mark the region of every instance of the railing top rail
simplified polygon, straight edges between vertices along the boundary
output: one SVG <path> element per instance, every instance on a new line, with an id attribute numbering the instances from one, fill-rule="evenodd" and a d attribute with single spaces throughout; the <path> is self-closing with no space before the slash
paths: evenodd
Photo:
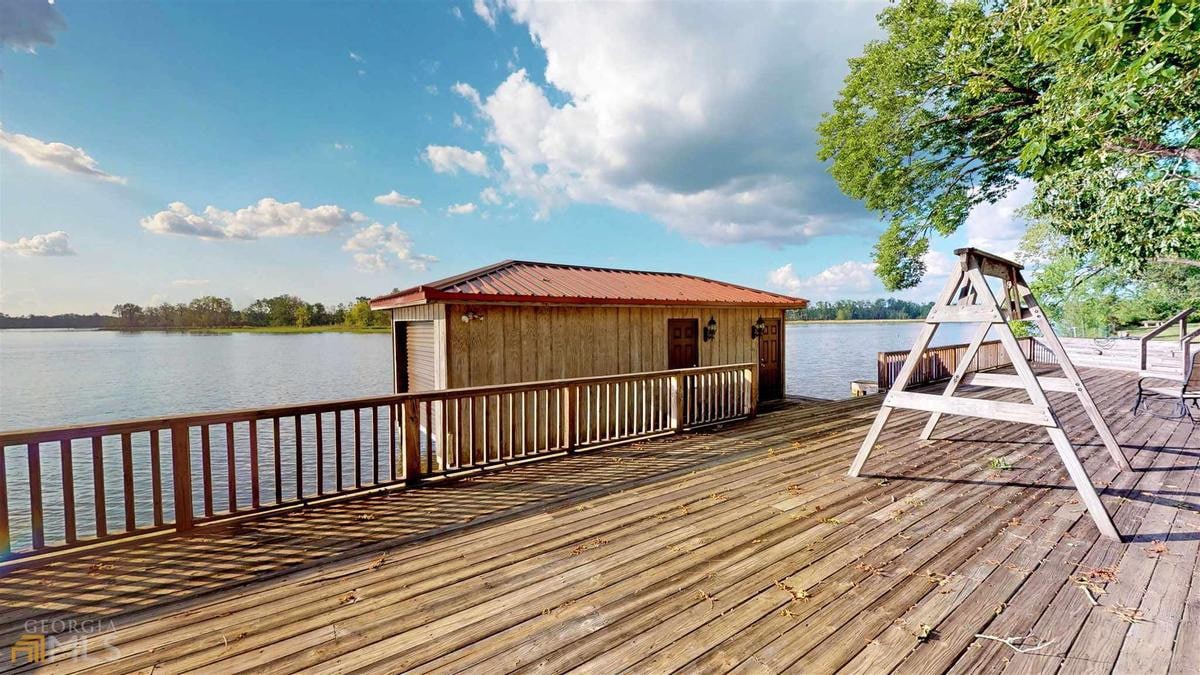
<path id="1" fill-rule="evenodd" d="M 1180 343 L 1188 343 L 1193 341 L 1200 337 L 1200 327 L 1198 327 L 1180 338 Z"/>
<path id="2" fill-rule="evenodd" d="M 967 343 L 959 343 L 957 344 L 932 346 L 927 348 L 924 352 L 933 352 L 943 350 L 965 348 L 970 345 Z M 878 352 L 881 357 L 886 357 L 898 355 L 906 355 L 911 351 L 907 349 L 903 350 Z M 1000 344 L 1000 340 L 987 340 L 980 345 Z M 1029 338 L 1019 338 L 1019 340 L 1027 339 Z"/>
<path id="3" fill-rule="evenodd" d="M 160 416 L 126 420 L 14 430 L 0 432 L 0 448 L 12 446 L 169 429 L 174 424 L 185 424 L 190 426 L 269 419 L 338 411 L 402 403 L 407 400 L 430 401 L 528 391 L 555 387 L 604 383 L 661 376 L 699 374 L 755 367 L 753 362 L 681 369 L 559 379 L 452 389 L 381 395 L 254 408 Z"/>
<path id="4" fill-rule="evenodd" d="M 1195 312 L 1195 308 L 1190 307 L 1184 309 L 1167 319 L 1165 319 L 1161 325 L 1153 329 L 1140 338 L 1140 341 L 1143 345 L 1166 330 L 1171 327 L 1177 322 L 1186 318 Z"/>

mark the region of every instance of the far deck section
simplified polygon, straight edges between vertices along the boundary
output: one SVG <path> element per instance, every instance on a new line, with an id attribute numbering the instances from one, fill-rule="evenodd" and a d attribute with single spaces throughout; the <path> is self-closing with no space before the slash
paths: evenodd
<path id="1" fill-rule="evenodd" d="M 137 542 L 7 574 L 0 580 L 0 646 L 12 645 L 32 619 L 111 619 L 112 632 L 90 638 L 88 660 L 52 649 L 45 672 L 103 671 L 548 672 L 912 672 L 1195 673 L 1200 662 L 1200 431 L 1190 424 L 1130 415 L 1134 373 L 1085 369 L 1084 377 L 1136 471 L 1119 474 L 1078 408 L 1060 393 L 1050 395 L 1125 542 L 1100 539 L 1041 429 L 982 420 L 947 418 L 933 442 L 915 441 L 927 415 L 899 410 L 861 480 L 844 474 L 879 404 L 879 397 L 785 404 L 726 427 L 548 460 L 466 480 L 200 530 L 191 535 Z"/>
<path id="2" fill-rule="evenodd" d="M 1136 371 L 1142 370 L 1140 356 L 1142 346 L 1140 340 L 1128 338 L 1104 339 L 1080 338 L 1061 338 L 1073 362 L 1079 367 L 1092 367 Z M 1177 340 L 1146 340 L 1146 362 L 1144 370 L 1149 374 L 1181 374 L 1184 360 L 1184 347 Z"/>

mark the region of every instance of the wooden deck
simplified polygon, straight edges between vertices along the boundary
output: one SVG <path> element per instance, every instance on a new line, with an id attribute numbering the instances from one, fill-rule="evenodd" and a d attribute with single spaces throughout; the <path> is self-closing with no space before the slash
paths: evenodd
<path id="1" fill-rule="evenodd" d="M 1136 471 L 1119 474 L 1076 405 L 1062 405 L 1062 418 L 1126 542 L 1100 539 L 1041 429 L 982 420 L 946 419 L 932 443 L 914 440 L 927 415 L 898 410 L 860 480 L 844 476 L 880 398 L 788 405 L 725 428 L 554 459 L 465 481 L 216 527 L 183 537 L 133 542 L 42 566 L 7 571 L 0 580 L 0 668 L 8 666 L 8 646 L 22 634 L 71 620 L 94 620 L 84 659 L 67 633 L 40 669 L 49 672 L 296 672 L 564 672 L 929 672 L 1200 673 L 1200 432 L 1196 426 L 1129 414 L 1134 374 L 1093 369 L 1083 374 Z M 1029 654 L 975 634 L 1028 640 L 1043 647 Z"/>

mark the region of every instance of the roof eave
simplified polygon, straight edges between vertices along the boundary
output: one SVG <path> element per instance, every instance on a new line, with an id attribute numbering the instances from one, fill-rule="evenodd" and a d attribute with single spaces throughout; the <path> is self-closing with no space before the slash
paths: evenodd
<path id="1" fill-rule="evenodd" d="M 699 306 L 722 307 L 768 307 L 782 309 L 804 309 L 808 304 L 808 300 L 799 298 L 782 298 L 777 301 L 752 302 L 658 298 L 603 298 L 584 296 L 535 296 L 527 295 L 479 294 L 441 291 L 433 288 L 423 288 L 421 301 L 406 302 L 405 306 L 412 304 L 421 304 L 427 302 L 452 302 L 466 304 L 535 304 L 625 306 Z M 395 304 L 386 304 L 387 308 L 400 306 Z"/>

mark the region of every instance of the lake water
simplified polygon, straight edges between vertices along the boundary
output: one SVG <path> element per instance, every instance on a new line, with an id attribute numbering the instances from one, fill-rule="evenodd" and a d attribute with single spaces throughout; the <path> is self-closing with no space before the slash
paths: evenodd
<path id="1" fill-rule="evenodd" d="M 387 334 L 322 333 L 318 334 L 267 334 L 125 333 L 106 331 L 0 330 L 0 430 L 315 401 L 390 393 L 391 387 L 390 344 Z M 786 327 L 786 384 L 788 393 L 828 398 L 848 397 L 850 379 L 874 378 L 877 351 L 909 349 L 922 324 L 916 323 L 790 324 Z M 965 342 L 964 326 L 947 325 L 940 328 L 934 344 Z"/>
<path id="2" fill-rule="evenodd" d="M 220 334 L 43 330 L 0 331 L 0 431 L 348 398 L 391 392 L 390 337 L 386 334 Z M 788 393 L 828 398 L 847 397 L 851 379 L 875 378 L 877 351 L 909 349 L 922 324 L 913 323 L 813 324 L 787 325 L 786 383 Z M 22 448 L 6 449 L 9 512 L 14 550 L 30 544 L 30 517 L 27 469 Z M 47 540 L 61 540 L 64 505 L 61 488 L 61 466 L 55 452 L 43 453 L 42 478 Z M 133 437 L 132 468 L 137 522 L 149 522 L 152 499 L 149 441 L 140 434 Z M 79 532 L 93 532 L 90 445 L 79 441 L 72 446 L 75 492 L 79 509 Z M 119 438 L 109 436 L 104 442 L 106 513 L 110 523 L 121 523 L 123 503 Z M 963 326 L 951 325 L 941 328 L 935 344 L 964 342 Z M 237 484 L 249 481 L 248 452 L 238 457 Z M 314 485 L 316 469 L 308 453 L 303 468 L 306 484 Z M 225 463 L 218 461 L 212 466 L 215 484 L 226 484 Z M 295 464 L 280 463 L 285 485 L 292 485 Z M 202 464 L 198 453 L 192 457 L 193 482 L 200 475 Z M 263 463 L 259 469 L 264 486 L 270 481 L 272 468 Z M 289 428 L 282 429 L 282 446 L 290 448 L 294 438 Z M 364 421 L 363 434 L 373 424 L 387 428 L 387 419 Z M 247 431 L 238 429 L 237 447 L 248 444 Z M 199 512 L 202 491 L 195 488 L 193 510 Z M 362 468 L 368 476 L 374 466 L 369 454 Z M 215 430 L 215 448 L 223 444 L 223 430 Z M 169 493 L 162 495 L 167 513 L 173 510 Z M 238 502 L 245 506 L 249 497 L 243 489 Z M 164 466 L 164 485 L 171 480 Z"/>

